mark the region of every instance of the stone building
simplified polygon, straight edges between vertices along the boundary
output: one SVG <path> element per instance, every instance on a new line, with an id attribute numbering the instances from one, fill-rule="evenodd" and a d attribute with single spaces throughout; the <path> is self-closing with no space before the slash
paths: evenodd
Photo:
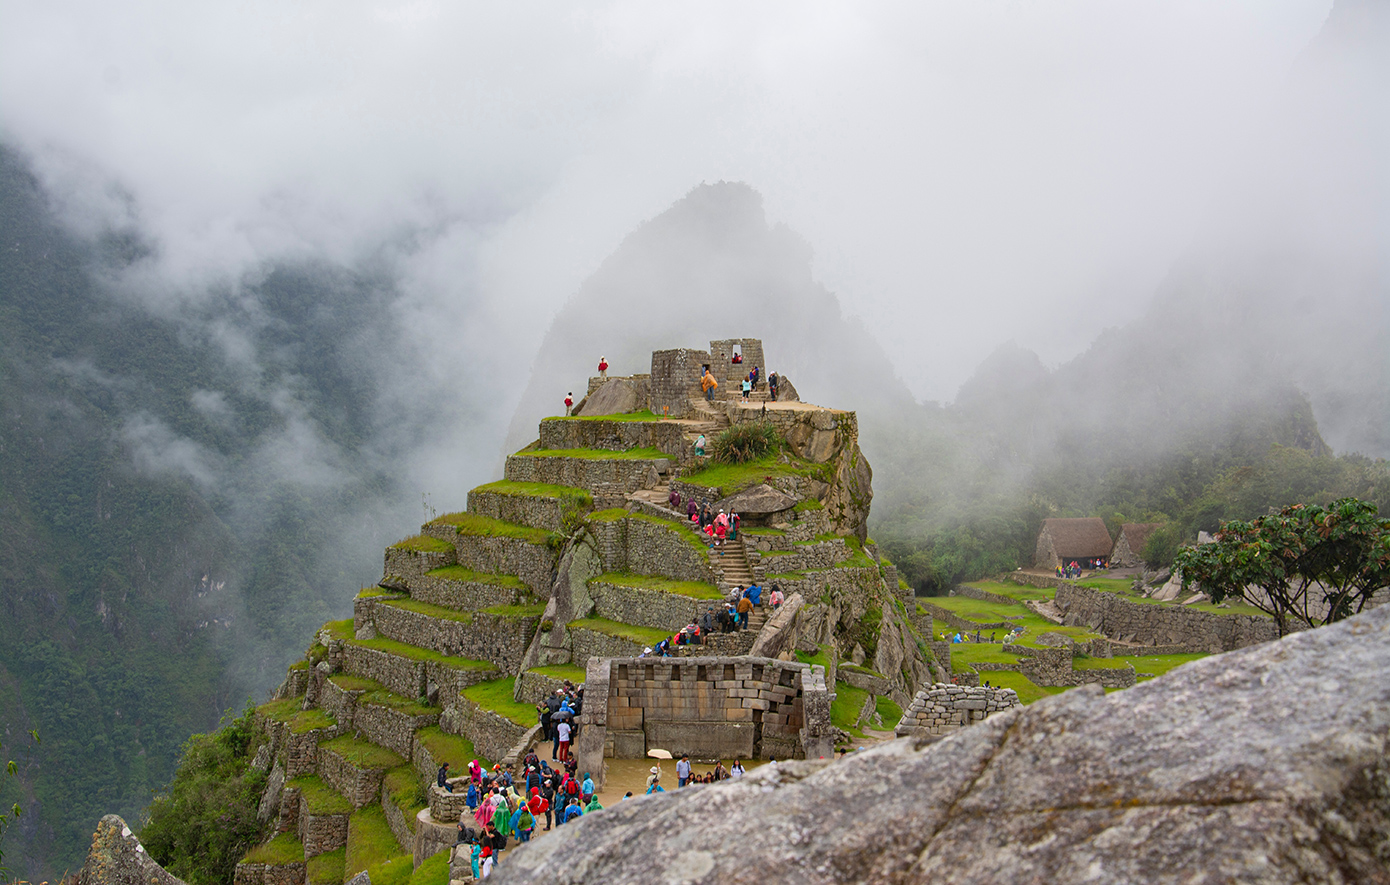
<path id="1" fill-rule="evenodd" d="M 1113 545 L 1109 532 L 1100 518 L 1051 518 L 1045 520 L 1036 544 L 1034 562 L 1035 567 L 1049 569 L 1076 561 L 1082 563 L 1097 559 L 1108 563 Z"/>
<path id="2" fill-rule="evenodd" d="M 1124 567 L 1135 567 L 1141 565 L 1143 549 L 1149 537 L 1163 523 L 1124 523 L 1110 555 L 1110 563 L 1115 566 Z"/>

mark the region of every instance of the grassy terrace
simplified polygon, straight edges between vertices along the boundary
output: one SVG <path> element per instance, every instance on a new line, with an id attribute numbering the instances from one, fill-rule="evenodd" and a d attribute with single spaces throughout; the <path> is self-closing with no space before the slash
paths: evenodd
<path id="1" fill-rule="evenodd" d="M 354 622 L 352 618 L 348 618 L 340 620 L 328 622 L 322 625 L 319 632 L 327 631 L 333 639 L 349 639 L 353 638 L 354 632 Z"/>
<path id="2" fill-rule="evenodd" d="M 1007 582 L 989 581 L 972 581 L 967 585 L 998 595 L 1006 596 L 1019 601 L 1040 601 L 1052 598 L 1054 593 L 1047 589 Z"/>
<path id="3" fill-rule="evenodd" d="M 367 598 L 390 597 L 402 595 L 397 591 L 392 591 L 379 586 L 361 588 L 356 598 Z"/>
<path id="4" fill-rule="evenodd" d="M 622 586 L 669 593 L 696 599 L 718 600 L 723 598 L 715 585 L 697 582 L 679 581 L 656 576 L 638 575 L 627 573 L 605 573 L 590 581 L 590 583 L 601 582 Z"/>
<path id="5" fill-rule="evenodd" d="M 428 715 L 439 712 L 436 708 L 421 704 L 417 700 L 405 698 L 391 692 L 383 685 L 367 678 L 345 674 L 339 674 L 332 677 L 330 681 L 347 691 L 359 691 L 364 692 L 358 698 L 358 704 L 365 705 L 384 706 L 409 716 Z"/>
<path id="6" fill-rule="evenodd" d="M 765 527 L 748 527 L 740 530 L 746 535 L 759 536 L 785 536 L 786 532 L 783 530 Z"/>
<path id="7" fill-rule="evenodd" d="M 316 815 L 343 814 L 352 812 L 353 806 L 347 799 L 318 777 L 313 775 L 296 778 L 287 782 L 285 786 L 299 789 L 302 797 L 311 813 Z"/>
<path id="8" fill-rule="evenodd" d="M 380 804 L 373 804 L 354 812 L 350 821 L 348 842 L 346 847 L 345 872 L 349 877 L 403 853 L 386 819 L 385 813 Z"/>
<path id="9" fill-rule="evenodd" d="M 597 449 L 523 450 L 515 453 L 516 456 L 533 457 L 551 457 L 574 458 L 589 460 L 636 460 L 669 459 L 670 457 L 654 447 L 643 447 L 619 451 Z"/>
<path id="10" fill-rule="evenodd" d="M 339 848 L 307 859 L 306 864 L 307 882 L 311 885 L 340 885 L 346 878 L 344 877 L 346 848 Z"/>
<path id="11" fill-rule="evenodd" d="M 352 640 L 349 644 L 372 649 L 417 661 L 431 662 L 459 669 L 480 670 L 488 670 L 495 669 L 495 665 L 489 662 L 472 660 L 453 656 L 448 656 L 393 640 L 380 638 L 371 640 Z"/>
<path id="12" fill-rule="evenodd" d="M 430 570 L 425 575 L 435 578 L 470 583 L 480 583 L 489 584 L 506 588 L 522 590 L 527 589 L 527 585 L 515 576 L 495 573 L 475 571 L 459 565 L 450 565 Z"/>
<path id="13" fill-rule="evenodd" d="M 430 525 L 450 526 L 460 535 L 490 536 L 512 538 L 543 546 L 547 544 L 551 533 L 543 530 L 465 512 L 458 512 L 444 515 L 432 521 Z"/>
<path id="14" fill-rule="evenodd" d="M 586 518 L 589 522 L 612 522 L 623 518 L 629 515 L 628 511 L 624 508 L 620 507 L 615 507 L 593 512 L 587 515 Z"/>
<path id="15" fill-rule="evenodd" d="M 546 607 L 542 604 L 512 605 L 501 605 L 488 607 L 477 611 L 461 611 L 408 599 L 398 599 L 387 601 L 382 604 L 434 618 L 466 624 L 471 624 L 478 613 L 510 618 L 540 617 Z"/>
<path id="16" fill-rule="evenodd" d="M 1137 673 L 1159 676 L 1187 663 L 1207 657 L 1207 653 L 1156 655 L 1147 656 L 1139 655 L 1118 656 L 1111 658 L 1074 658 L 1074 669 L 1124 668 L 1127 664 L 1133 666 Z"/>
<path id="17" fill-rule="evenodd" d="M 981 682 L 988 681 L 993 686 L 1014 689 L 1023 705 L 1029 704 L 1048 696 L 1058 694 L 1066 690 L 1065 686 L 1042 687 L 1035 684 L 1021 673 L 1009 671 L 993 671 L 980 674 Z"/>
<path id="18" fill-rule="evenodd" d="M 293 734 L 302 734 L 320 728 L 329 728 L 336 725 L 336 720 L 328 713 L 321 709 L 301 710 L 302 698 L 292 697 L 266 703 L 256 710 L 274 721 L 286 723 Z"/>
<path id="19" fill-rule="evenodd" d="M 818 651 L 812 655 L 798 650 L 794 652 L 796 659 L 802 663 L 810 665 L 819 665 L 824 666 L 828 675 L 834 655 L 834 651 L 831 646 L 824 644 L 818 646 Z"/>
<path id="20" fill-rule="evenodd" d="M 869 696 L 867 691 L 850 686 L 842 682 L 837 682 L 834 687 L 836 695 L 831 708 L 832 724 L 858 737 L 863 737 L 856 724 L 859 714 L 863 709 Z"/>
<path id="21" fill-rule="evenodd" d="M 892 730 L 902 718 L 903 714 L 902 708 L 888 696 L 877 696 L 875 702 L 877 712 L 886 730 Z"/>
<path id="22" fill-rule="evenodd" d="M 522 482 L 500 480 L 474 488 L 474 491 L 520 497 L 554 498 L 584 507 L 592 506 L 592 496 L 588 491 L 581 488 L 544 483 Z"/>
<path id="23" fill-rule="evenodd" d="M 270 841 L 256 846 L 249 851 L 243 860 L 250 863 L 281 865 L 304 862 L 304 846 L 294 834 L 282 833 Z"/>
<path id="24" fill-rule="evenodd" d="M 664 631 L 640 626 L 625 624 L 601 618 L 587 618 L 570 622 L 567 626 L 570 630 L 585 629 L 634 642 L 642 645 L 651 646 L 665 639 L 670 638 L 671 634 Z"/>
<path id="25" fill-rule="evenodd" d="M 586 678 L 586 672 L 584 668 L 570 665 L 551 665 L 533 668 L 529 671 L 555 679 L 568 680 L 577 685 L 583 683 Z"/>
<path id="26" fill-rule="evenodd" d="M 443 733 L 436 725 L 419 730 L 416 734 L 417 740 L 428 750 L 436 765 L 448 760 L 452 769 L 460 774 L 464 773 L 469 763 L 476 757 L 484 767 L 489 767 L 494 760 L 487 760 L 480 756 L 471 741 L 466 736 Z"/>
<path id="27" fill-rule="evenodd" d="M 400 549 L 421 552 L 449 552 L 453 546 L 442 540 L 430 536 L 418 535 L 398 542 L 390 546 L 394 549 Z"/>
<path id="28" fill-rule="evenodd" d="M 515 677 L 508 677 L 475 684 L 463 690 L 463 696 L 485 709 L 498 714 L 523 727 L 529 727 L 537 723 L 537 710 L 530 705 L 514 701 Z"/>
<path id="29" fill-rule="evenodd" d="M 656 415 L 649 410 L 640 410 L 632 412 L 601 416 L 594 416 L 586 417 L 572 416 L 554 417 L 543 419 L 545 421 L 606 421 L 639 422 L 663 421 L 668 419 L 662 416 Z"/>
<path id="30" fill-rule="evenodd" d="M 1008 605 L 958 596 L 926 598 L 922 600 L 948 610 L 961 617 L 980 623 L 992 623 L 1003 622 L 1024 627 L 1026 632 L 1018 641 L 1020 645 L 1035 646 L 1036 637 L 1043 632 L 1056 632 L 1065 634 L 1077 641 L 1086 641 L 1101 635 L 1081 627 L 1063 626 L 1054 624 L 1020 605 Z M 998 633 L 1001 639 L 1004 631 L 996 628 L 993 632 Z M 953 655 L 960 646 L 953 646 Z"/>
<path id="31" fill-rule="evenodd" d="M 708 460 L 700 470 L 682 476 L 680 481 L 707 488 L 719 488 L 726 496 L 763 482 L 766 477 L 789 476 L 811 477 L 830 482 L 830 467 L 779 453 L 769 455 L 745 464 L 736 465 L 718 464 Z"/>
<path id="32" fill-rule="evenodd" d="M 418 772 L 410 763 L 385 773 L 381 789 L 396 806 L 402 810 L 407 825 L 413 833 L 415 827 L 415 816 L 427 803 L 427 797 Z"/>
<path id="33" fill-rule="evenodd" d="M 358 768 L 371 769 L 394 769 L 406 763 L 399 755 L 392 751 L 349 735 L 344 735 L 320 745 L 320 749 L 331 751 L 343 757 Z"/>

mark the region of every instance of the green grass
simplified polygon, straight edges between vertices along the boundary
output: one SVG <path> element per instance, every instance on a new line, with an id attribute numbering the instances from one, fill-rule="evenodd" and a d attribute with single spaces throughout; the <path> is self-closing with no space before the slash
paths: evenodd
<path id="1" fill-rule="evenodd" d="M 811 665 L 820 665 L 824 667 L 828 675 L 835 655 L 834 650 L 830 645 L 820 644 L 816 653 L 812 654 L 805 653 L 798 650 L 793 653 L 799 662 Z"/>
<path id="2" fill-rule="evenodd" d="M 878 696 L 875 700 L 876 711 L 882 722 L 885 730 L 892 730 L 902 718 L 903 712 L 901 707 L 888 696 Z"/>
<path id="3" fill-rule="evenodd" d="M 857 719 L 869 696 L 867 691 L 850 686 L 838 681 L 835 685 L 836 699 L 832 702 L 831 717 L 834 725 L 859 737 L 864 737 L 856 726 Z"/>
<path id="4" fill-rule="evenodd" d="M 293 863 L 301 863 L 305 861 L 303 844 L 291 833 L 282 833 L 268 842 L 253 847 L 244 858 L 245 862 L 262 864 L 283 865 Z"/>
<path id="5" fill-rule="evenodd" d="M 382 790 L 397 807 L 401 809 L 408 827 L 414 832 L 416 814 L 426 806 L 426 794 L 418 771 L 411 764 L 407 764 L 387 772 L 383 779 Z"/>
<path id="6" fill-rule="evenodd" d="M 1137 655 L 1118 656 L 1110 659 L 1096 658 L 1074 659 L 1075 669 L 1096 669 L 1104 667 L 1113 667 L 1122 668 L 1127 664 L 1132 665 L 1138 673 L 1146 673 L 1155 676 L 1161 676 L 1181 665 L 1207 657 L 1203 652 L 1202 653 L 1180 654 L 1147 656 Z"/>
<path id="7" fill-rule="evenodd" d="M 518 456 L 531 457 L 557 457 L 576 458 L 588 460 L 637 460 L 668 459 L 671 458 L 654 447 L 645 447 L 618 451 L 598 449 L 525 450 L 514 453 Z"/>
<path id="8" fill-rule="evenodd" d="M 586 618 L 571 622 L 567 625 L 569 629 L 585 629 L 628 640 L 646 646 L 653 646 L 664 639 L 669 639 L 672 634 L 658 629 L 620 623 L 602 618 Z"/>
<path id="9" fill-rule="evenodd" d="M 461 535 L 504 537 L 522 540 L 535 545 L 544 546 L 549 543 L 551 534 L 547 531 L 465 512 L 459 512 L 444 515 L 432 521 L 430 525 L 447 525 L 452 527 Z"/>
<path id="10" fill-rule="evenodd" d="M 782 463 L 783 456 L 775 453 L 744 464 L 719 464 L 709 461 L 699 470 L 680 476 L 681 481 L 710 489 L 718 488 L 727 496 L 760 483 L 768 476 L 806 476 L 829 480 L 827 465 L 819 465 L 791 458 L 791 463 Z"/>
<path id="11" fill-rule="evenodd" d="M 354 622 L 352 618 L 348 618 L 340 620 L 327 622 L 320 627 L 319 633 L 327 631 L 333 639 L 352 639 L 355 633 Z"/>
<path id="12" fill-rule="evenodd" d="M 514 701 L 515 677 L 508 677 L 475 684 L 464 689 L 462 695 L 485 709 L 496 713 L 523 727 L 529 727 L 537 723 L 537 712 L 534 706 Z"/>
<path id="13" fill-rule="evenodd" d="M 382 684 L 367 678 L 344 673 L 340 673 L 330 677 L 329 681 L 345 691 L 353 691 L 366 692 L 386 689 Z"/>
<path id="14" fill-rule="evenodd" d="M 884 679 L 883 675 L 869 668 L 854 664 L 849 662 L 839 664 L 839 669 L 843 670 L 847 670 Z"/>
<path id="15" fill-rule="evenodd" d="M 577 416 L 567 416 L 547 418 L 543 421 L 606 421 L 639 422 L 662 421 L 667 419 L 663 416 L 656 415 L 649 410 L 641 410 L 632 412 L 609 415 L 581 417 Z"/>
<path id="16" fill-rule="evenodd" d="M 350 813 L 353 809 L 352 803 L 316 775 L 307 775 L 288 781 L 285 786 L 299 789 L 304 800 L 311 814 L 322 815 Z"/>
<path id="17" fill-rule="evenodd" d="M 290 731 L 294 734 L 303 734 L 318 729 L 331 728 L 337 724 L 336 720 L 331 714 L 321 709 L 316 708 L 299 712 L 288 721 Z"/>
<path id="18" fill-rule="evenodd" d="M 1121 593 L 1128 593 L 1132 586 L 1132 579 L 1122 578 L 1090 577 L 1076 582 L 1081 586 L 1108 592 Z"/>
<path id="19" fill-rule="evenodd" d="M 1044 697 L 1058 694 L 1068 689 L 1064 686 L 1041 687 L 1035 684 L 1021 673 L 1012 671 L 994 671 L 980 674 L 981 682 L 988 680 L 992 686 L 1014 689 L 1023 705 L 1030 704 Z"/>
<path id="20" fill-rule="evenodd" d="M 639 575 L 623 572 L 615 572 L 602 574 L 589 583 L 602 582 L 615 585 L 669 593 L 696 599 L 713 600 L 720 600 L 724 597 L 714 585 L 697 582 L 675 580 L 657 576 Z"/>
<path id="21" fill-rule="evenodd" d="M 571 665 L 550 665 L 531 668 L 531 671 L 554 679 L 568 680 L 577 685 L 586 681 L 586 669 Z"/>
<path id="22" fill-rule="evenodd" d="M 1015 584 L 1011 582 L 985 581 L 972 581 L 967 585 L 995 594 L 1005 596 L 1021 601 L 1027 600 L 1040 601 L 1052 598 L 1053 591 L 1028 585 Z"/>
<path id="23" fill-rule="evenodd" d="M 440 851 L 421 862 L 420 866 L 414 870 L 409 879 L 409 885 L 449 885 L 449 853 L 445 851 Z M 373 885 L 377 882 L 373 879 Z"/>
<path id="24" fill-rule="evenodd" d="M 954 597 L 933 597 L 923 600 L 950 611 L 959 616 L 978 623 L 989 623 L 1004 622 L 1025 627 L 1026 631 L 1019 644 L 1036 648 L 1036 637 L 1043 632 L 1055 632 L 1067 635 L 1078 641 L 1085 641 L 1101 635 L 1082 627 L 1057 625 L 1035 614 L 1020 604 L 1012 605 L 977 600 L 967 597 L 958 596 Z M 993 631 L 1001 641 L 1008 628 L 995 628 L 983 632 L 987 634 Z M 953 655 L 961 646 L 956 644 L 953 648 Z M 954 633 L 954 629 L 948 628 L 949 632 Z"/>
<path id="25" fill-rule="evenodd" d="M 391 769 L 401 766 L 405 761 L 395 752 L 349 735 L 344 735 L 320 745 L 320 751 L 330 751 L 344 758 L 355 767 L 362 769 Z"/>
<path id="26" fill-rule="evenodd" d="M 445 541 L 430 536 L 418 535 L 402 540 L 390 546 L 394 549 L 400 549 L 421 552 L 448 552 L 454 548 Z"/>
<path id="27" fill-rule="evenodd" d="M 298 697 L 291 697 L 265 703 L 256 708 L 257 712 L 274 721 L 287 722 L 301 711 L 303 699 Z"/>
<path id="28" fill-rule="evenodd" d="M 816 499 L 807 499 L 797 503 L 792 509 L 795 512 L 804 512 L 824 509 L 822 502 Z"/>
<path id="29" fill-rule="evenodd" d="M 425 716 L 438 713 L 439 709 L 422 703 L 414 699 L 409 699 L 393 693 L 383 687 L 377 690 L 370 691 L 359 697 L 358 702 L 359 706 L 379 706 L 388 708 L 407 716 Z"/>
<path id="30" fill-rule="evenodd" d="M 505 605 L 492 606 L 479 610 L 479 613 L 506 618 L 538 618 L 543 615 L 546 605 L 541 603 Z"/>
<path id="31" fill-rule="evenodd" d="M 1179 609 L 1191 609 L 1215 614 L 1236 615 L 1248 615 L 1265 618 L 1269 618 L 1268 614 L 1239 599 L 1227 599 L 1224 606 L 1209 602 L 1205 602 L 1183 605 L 1180 601 L 1166 602 L 1130 592 L 1116 594 L 1129 601 Z M 1188 599 L 1192 594 L 1184 594 Z"/>
<path id="32" fill-rule="evenodd" d="M 448 760 L 453 769 L 461 774 L 465 771 L 469 763 L 476 757 L 485 768 L 493 763 L 479 755 L 471 741 L 465 736 L 444 733 L 437 725 L 418 730 L 416 734 L 417 739 L 430 753 L 437 766 Z"/>
<path id="33" fill-rule="evenodd" d="M 475 571 L 459 565 L 450 565 L 427 571 L 426 576 L 469 583 L 480 583 L 493 585 L 511 589 L 524 590 L 528 587 L 516 576 L 486 572 Z"/>
<path id="34" fill-rule="evenodd" d="M 953 672 L 966 672 L 970 670 L 969 665 L 979 663 L 1000 663 L 1017 664 L 1021 656 L 1004 651 L 999 643 L 961 643 L 951 645 L 951 664 Z"/>
<path id="35" fill-rule="evenodd" d="M 378 804 L 373 804 L 354 812 L 349 823 L 345 869 L 346 875 L 351 876 L 403 853 L 387 821 L 383 808 Z"/>
<path id="36" fill-rule="evenodd" d="M 500 480 L 477 487 L 473 491 L 519 497 L 553 498 L 586 508 L 592 506 L 592 495 L 585 489 L 554 484 Z"/>
<path id="37" fill-rule="evenodd" d="M 339 848 L 308 859 L 306 863 L 307 869 L 307 882 L 311 885 L 341 885 L 345 880 L 345 864 L 346 848 Z"/>
<path id="38" fill-rule="evenodd" d="M 756 536 L 785 536 L 785 531 L 777 529 L 762 527 L 750 527 L 741 529 L 744 534 Z"/>
<path id="39" fill-rule="evenodd" d="M 497 668 L 490 662 L 473 660 L 452 656 L 448 656 L 429 650 L 388 639 L 380 638 L 371 640 L 352 640 L 350 644 L 373 649 L 413 660 L 434 663 L 458 669 L 479 670 L 489 670 Z"/>
<path id="40" fill-rule="evenodd" d="M 628 516 L 629 512 L 624 507 L 614 507 L 588 514 L 586 519 L 591 523 L 613 522 Z"/>
<path id="41" fill-rule="evenodd" d="M 452 621 L 465 624 L 471 624 L 473 619 L 473 611 L 460 611 L 441 606 L 416 601 L 412 599 L 397 599 L 380 604 L 408 611 L 435 619 Z"/>
<path id="42" fill-rule="evenodd" d="M 393 596 L 400 595 L 397 591 L 391 591 L 379 586 L 365 587 L 361 589 L 357 595 L 357 598 L 372 598 Z"/>
<path id="43" fill-rule="evenodd" d="M 367 870 L 372 885 L 408 885 L 414 870 L 412 855 L 403 855 L 372 867 Z"/>

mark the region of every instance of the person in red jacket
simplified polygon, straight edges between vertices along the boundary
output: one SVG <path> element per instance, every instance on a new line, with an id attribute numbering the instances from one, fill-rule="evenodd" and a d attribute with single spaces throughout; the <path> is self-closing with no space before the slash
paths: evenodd
<path id="1" fill-rule="evenodd" d="M 574 402 L 572 398 L 573 394 L 570 391 L 566 396 L 564 403 L 567 417 L 571 413 Z"/>
<path id="2" fill-rule="evenodd" d="M 606 380 L 606 373 L 609 367 L 605 356 L 601 356 L 598 367 L 600 378 Z"/>

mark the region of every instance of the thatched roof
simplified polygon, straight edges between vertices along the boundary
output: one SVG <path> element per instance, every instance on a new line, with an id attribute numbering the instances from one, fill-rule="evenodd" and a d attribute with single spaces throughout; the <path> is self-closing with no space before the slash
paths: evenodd
<path id="1" fill-rule="evenodd" d="M 1141 554 L 1146 543 L 1151 534 L 1163 524 L 1161 523 L 1126 523 L 1121 526 L 1120 536 L 1115 543 L 1118 544 L 1120 538 L 1125 539 L 1130 550 L 1137 555 Z"/>
<path id="2" fill-rule="evenodd" d="M 1108 557 L 1113 546 L 1112 541 L 1103 520 L 1097 517 L 1087 518 L 1052 518 L 1044 520 L 1042 532 L 1049 535 L 1057 556 L 1064 560 Z"/>

